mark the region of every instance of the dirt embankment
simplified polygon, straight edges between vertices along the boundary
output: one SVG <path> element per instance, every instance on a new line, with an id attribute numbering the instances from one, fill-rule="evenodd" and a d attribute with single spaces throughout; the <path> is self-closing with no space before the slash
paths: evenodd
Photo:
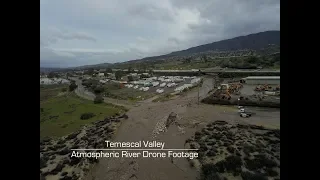
<path id="1" fill-rule="evenodd" d="M 211 95 L 202 100 L 201 102 L 208 104 L 212 104 L 229 105 L 235 105 L 248 106 L 263 107 L 276 108 L 280 108 L 280 99 L 278 100 L 266 98 L 267 99 L 261 99 L 251 96 L 247 96 L 242 99 L 239 102 L 237 98 L 231 98 L 230 100 L 226 99 L 220 99 Z"/>
<path id="2" fill-rule="evenodd" d="M 87 149 L 104 148 L 106 144 L 104 140 L 108 140 L 112 138 L 116 129 L 123 120 L 129 118 L 125 114 L 121 116 L 106 118 L 103 120 L 95 122 L 92 126 L 84 126 L 81 130 L 60 138 L 56 139 L 46 138 L 40 141 L 40 179 L 54 179 L 71 180 L 75 180 L 83 178 L 88 170 L 89 170 L 90 164 L 97 163 L 99 159 L 93 158 L 87 158 L 71 157 L 73 152 L 71 149 Z M 80 152 L 79 150 L 74 152 Z"/>

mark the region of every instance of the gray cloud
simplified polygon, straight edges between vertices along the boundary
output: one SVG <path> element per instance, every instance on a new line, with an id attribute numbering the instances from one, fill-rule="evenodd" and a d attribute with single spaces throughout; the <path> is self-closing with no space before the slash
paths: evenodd
<path id="1" fill-rule="evenodd" d="M 138 16 L 139 18 L 143 18 L 149 20 L 170 21 L 169 22 L 174 20 L 172 16 L 172 14 L 169 9 L 162 8 L 152 4 L 138 4 L 134 6 L 128 8 L 128 12 L 129 16 Z"/>
<path id="2" fill-rule="evenodd" d="M 83 40 L 96 42 L 97 40 L 95 37 L 87 33 L 83 32 L 75 32 L 61 31 L 60 29 L 54 28 L 50 28 L 42 37 L 40 34 L 40 46 L 47 46 L 55 43 L 62 40 Z"/>
<path id="3" fill-rule="evenodd" d="M 40 60 L 41 64 L 65 66 L 74 66 L 86 64 L 91 64 L 107 62 L 117 62 L 136 59 L 147 56 L 158 55 L 199 45 L 247 34 L 270 30 L 280 30 L 280 0 L 196 0 L 137 0 L 133 1 L 127 0 L 118 1 L 104 0 L 93 0 L 89 1 L 85 0 L 42 0 L 40 4 L 40 27 L 41 31 L 40 40 Z"/>

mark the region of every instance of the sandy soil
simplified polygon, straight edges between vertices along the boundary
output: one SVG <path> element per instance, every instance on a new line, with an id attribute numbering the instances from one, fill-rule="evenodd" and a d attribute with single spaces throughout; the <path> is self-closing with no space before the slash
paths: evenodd
<path id="1" fill-rule="evenodd" d="M 139 106 L 131 108 L 127 114 L 130 118 L 123 123 L 117 132 L 113 141 L 122 142 L 129 142 L 143 140 L 155 140 L 165 142 L 166 144 L 165 148 L 184 148 L 185 140 L 202 128 L 208 123 L 218 120 L 223 120 L 232 123 L 254 124 L 266 126 L 272 128 L 280 128 L 280 110 L 272 110 L 255 108 L 256 115 L 249 118 L 241 118 L 237 113 L 237 107 L 200 104 L 198 106 L 198 91 L 192 91 L 186 95 L 167 102 L 152 103 L 147 101 Z M 101 158 L 98 164 L 96 164 L 86 178 L 88 180 L 112 180 L 116 179 L 123 180 L 132 180 L 136 179 L 143 180 L 168 180 L 172 179 L 177 180 L 187 179 L 194 180 L 199 174 L 195 168 L 191 168 L 187 160 L 182 158 L 172 160 L 165 158 L 161 159 L 143 158 L 136 159 L 122 158 Z M 178 115 L 178 126 L 170 126 L 168 131 L 158 134 L 159 123 L 163 122 L 172 111 Z M 205 95 L 209 90 L 213 82 L 208 78 L 204 83 L 199 93 L 202 99 Z"/>

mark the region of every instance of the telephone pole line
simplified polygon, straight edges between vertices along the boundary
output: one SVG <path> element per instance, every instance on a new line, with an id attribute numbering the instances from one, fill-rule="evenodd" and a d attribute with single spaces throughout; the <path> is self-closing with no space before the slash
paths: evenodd
<path id="1" fill-rule="evenodd" d="M 198 106 L 199 104 L 199 98 L 200 100 L 199 94 L 200 84 L 198 87 Z"/>

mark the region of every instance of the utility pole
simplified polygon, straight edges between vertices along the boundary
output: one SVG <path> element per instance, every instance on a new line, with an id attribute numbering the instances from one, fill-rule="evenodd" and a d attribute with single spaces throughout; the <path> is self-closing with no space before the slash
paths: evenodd
<path id="1" fill-rule="evenodd" d="M 200 91 L 199 93 L 200 89 L 200 85 L 199 83 L 198 90 L 198 104 L 199 106 L 200 96 Z M 198 75 L 200 78 L 200 68 L 198 71 Z"/>
<path id="2" fill-rule="evenodd" d="M 212 90 L 215 86 L 215 82 L 216 76 L 213 76 L 212 81 Z"/>

